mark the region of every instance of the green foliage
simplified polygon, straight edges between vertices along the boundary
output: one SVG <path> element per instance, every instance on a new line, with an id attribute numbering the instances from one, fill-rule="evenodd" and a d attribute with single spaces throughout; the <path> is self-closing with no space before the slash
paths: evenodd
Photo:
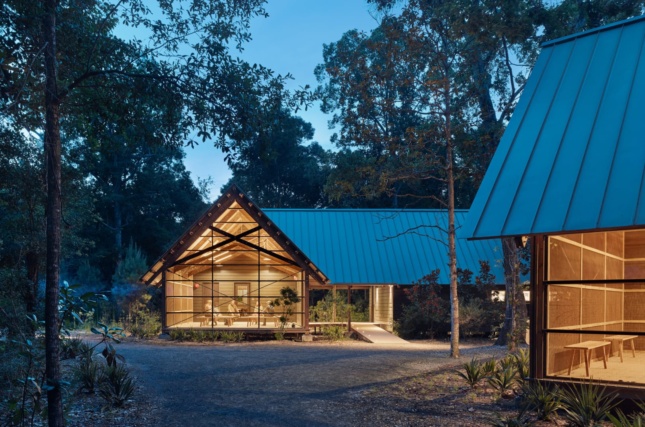
<path id="1" fill-rule="evenodd" d="M 527 381 L 522 384 L 521 390 L 522 400 L 525 408 L 536 412 L 538 420 L 549 420 L 558 410 L 562 408 L 561 395 L 560 390 L 557 385 L 553 385 L 536 380 L 534 381 Z"/>
<path id="2" fill-rule="evenodd" d="M 113 345 L 113 343 L 119 344 L 121 339 L 126 336 L 125 335 L 122 327 L 109 327 L 103 323 L 98 323 L 98 330 L 95 326 L 91 328 L 91 332 L 101 336 L 99 343 L 95 346 L 103 345 L 103 349 L 101 353 L 105 359 L 108 366 L 114 368 L 117 364 L 117 359 L 124 363 L 125 359 L 122 355 L 117 354 L 116 350 Z"/>
<path id="3" fill-rule="evenodd" d="M 488 376 L 488 382 L 491 387 L 496 390 L 500 398 L 504 396 L 508 392 L 513 389 L 516 384 L 517 380 L 517 372 L 514 366 L 504 367 L 506 368 L 501 367 L 494 372 L 489 378 Z"/>
<path id="4" fill-rule="evenodd" d="M 518 381 L 523 384 L 530 374 L 530 365 L 529 354 L 528 349 L 520 349 L 512 354 L 517 371 L 518 375 Z"/>
<path id="5" fill-rule="evenodd" d="M 348 330 L 344 327 L 339 325 L 330 325 L 324 327 L 322 331 L 323 332 L 323 336 L 333 342 L 343 340 L 345 339 L 345 334 Z"/>
<path id="6" fill-rule="evenodd" d="M 138 282 L 140 277 L 148 270 L 148 262 L 141 249 L 132 241 L 130 241 L 125 253 L 124 259 L 117 264 L 116 270 L 112 278 L 112 282 L 115 284 L 133 284 Z"/>
<path id="7" fill-rule="evenodd" d="M 614 427 L 645 427 L 645 402 L 635 402 L 638 408 L 638 410 L 628 415 L 621 410 L 617 409 L 614 414 L 608 414 L 608 418 Z"/>
<path id="8" fill-rule="evenodd" d="M 223 342 L 227 343 L 232 342 L 241 342 L 244 338 L 244 333 L 242 332 L 228 331 L 221 331 L 220 334 L 220 338 Z"/>
<path id="9" fill-rule="evenodd" d="M 96 390 L 100 380 L 102 377 L 102 365 L 95 359 L 94 350 L 90 347 L 81 357 L 77 365 L 74 370 L 74 375 L 79 384 L 79 389 L 84 390 L 88 393 L 92 393 Z"/>
<path id="10" fill-rule="evenodd" d="M 471 388 L 476 388 L 479 383 L 486 377 L 486 373 L 485 366 L 480 362 L 474 358 L 469 362 L 462 364 L 463 371 L 457 370 L 456 373 L 462 378 L 466 381 Z"/>
<path id="11" fill-rule="evenodd" d="M 439 275 L 439 270 L 435 270 L 427 275 L 412 287 L 405 288 L 404 292 L 409 302 L 404 305 L 402 315 L 398 322 L 397 333 L 404 338 L 433 338 L 437 335 L 446 333 L 449 329 L 448 302 L 440 296 L 440 289 L 437 282 Z"/>
<path id="12" fill-rule="evenodd" d="M 492 358 L 483 363 L 483 364 L 482 368 L 485 376 L 489 376 L 493 374 L 496 371 L 497 367 L 497 362 L 495 358 Z"/>
<path id="13" fill-rule="evenodd" d="M 286 335 L 282 332 L 276 332 L 274 333 L 274 337 L 277 341 L 281 341 L 284 340 L 285 336 Z"/>
<path id="14" fill-rule="evenodd" d="M 617 394 L 606 391 L 605 387 L 600 386 L 589 381 L 579 384 L 572 384 L 565 387 L 561 390 L 562 398 L 562 403 L 564 411 L 563 417 L 571 426 L 586 427 L 599 425 L 619 403 Z"/>
<path id="15" fill-rule="evenodd" d="M 291 317 L 293 314 L 294 305 L 300 302 L 300 298 L 298 295 L 296 290 L 288 286 L 286 286 L 280 289 L 280 297 L 276 298 L 272 303 L 274 307 L 278 307 L 282 306 L 284 307 L 282 315 L 279 318 L 280 324 L 281 329 L 284 330 Z"/>
<path id="16" fill-rule="evenodd" d="M 182 329 L 172 329 L 169 331 L 169 335 L 171 339 L 171 340 L 180 341 L 180 342 L 185 340 L 186 336 L 185 331 Z"/>
<path id="17" fill-rule="evenodd" d="M 310 306 L 309 311 L 309 320 L 315 322 L 324 322 L 343 321 L 347 319 L 348 315 L 348 310 L 351 310 L 351 315 L 352 321 L 360 322 L 369 320 L 369 303 L 367 299 L 363 298 L 361 293 L 353 291 L 351 296 L 352 304 L 347 304 L 347 291 L 339 290 L 336 293 L 335 299 L 332 292 L 324 291 L 326 292 L 323 298 L 318 300 L 315 306 Z M 336 316 L 334 319 L 334 306 L 336 312 Z"/>
<path id="18" fill-rule="evenodd" d="M 99 395 L 106 401 L 109 406 L 116 407 L 122 407 L 131 398 L 135 391 L 136 387 L 134 380 L 126 367 L 122 365 L 118 366 L 107 366 L 103 371 L 99 382 Z"/>
<path id="19" fill-rule="evenodd" d="M 460 332 L 463 336 L 470 337 L 476 335 L 481 335 L 481 334 L 485 327 L 486 319 L 485 312 L 482 305 L 482 301 L 476 297 L 465 302 L 462 299 L 459 304 L 459 322 Z"/>
<path id="20" fill-rule="evenodd" d="M 516 417 L 501 417 L 498 415 L 496 419 L 492 420 L 490 425 L 494 427 L 524 427 L 531 426 L 533 423 L 529 413 L 527 413 L 525 409 L 521 409 Z"/>
<path id="21" fill-rule="evenodd" d="M 133 336 L 140 338 L 151 338 L 159 334 L 161 330 L 161 321 L 159 312 L 149 307 L 152 297 L 150 294 L 144 293 L 130 304 L 128 308 L 128 312 L 126 328 Z"/>
<path id="22" fill-rule="evenodd" d="M 79 356 L 85 352 L 87 348 L 87 344 L 79 337 L 67 337 L 69 338 L 62 337 L 60 345 L 60 360 L 69 359 L 73 359 Z"/>

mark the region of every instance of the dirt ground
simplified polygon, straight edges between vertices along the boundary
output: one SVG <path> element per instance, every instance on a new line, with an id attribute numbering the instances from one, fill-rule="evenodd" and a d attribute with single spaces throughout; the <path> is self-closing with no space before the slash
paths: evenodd
<path id="1" fill-rule="evenodd" d="M 140 384 L 139 395 L 149 403 L 145 422 L 137 421 L 135 425 L 202 426 L 413 426 L 489 425 L 491 408 L 488 404 L 486 415 L 478 409 L 476 397 L 469 397 L 470 392 L 451 370 L 475 356 L 481 359 L 505 354 L 506 350 L 484 341 L 461 344 L 462 357 L 458 360 L 449 359 L 449 343 L 435 342 L 416 343 L 405 346 L 380 346 L 356 341 L 336 343 L 263 342 L 232 344 L 197 344 L 153 341 L 149 342 L 125 342 L 118 347 Z M 452 393 L 432 392 L 433 384 Z"/>

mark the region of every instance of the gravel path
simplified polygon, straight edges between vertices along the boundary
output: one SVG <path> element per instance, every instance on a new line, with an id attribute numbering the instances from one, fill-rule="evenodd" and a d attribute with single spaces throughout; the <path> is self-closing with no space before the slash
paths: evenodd
<path id="1" fill-rule="evenodd" d="M 154 403 L 163 426 L 372 426 L 376 409 L 351 403 L 363 390 L 405 377 L 465 362 L 475 355 L 480 358 L 503 355 L 505 349 L 484 344 L 462 345 L 462 358 L 456 361 L 448 357 L 448 343 L 427 343 L 402 346 L 387 346 L 356 342 L 335 344 L 323 343 L 294 343 L 285 341 L 220 345 L 124 342 L 117 350 L 125 356 L 128 364 L 138 379 L 143 391 Z M 397 419 L 395 414 L 388 414 L 387 419 Z"/>

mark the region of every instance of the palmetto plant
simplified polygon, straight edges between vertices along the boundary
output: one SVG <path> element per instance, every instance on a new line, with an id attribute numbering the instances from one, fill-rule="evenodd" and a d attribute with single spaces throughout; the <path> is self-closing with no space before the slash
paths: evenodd
<path id="1" fill-rule="evenodd" d="M 524 403 L 524 407 L 530 410 L 535 410 L 538 420 L 549 420 L 551 415 L 555 414 L 557 410 L 561 409 L 562 405 L 560 391 L 557 385 L 549 385 L 539 381 L 527 381 L 522 386 L 522 395 Z"/>
<path id="2" fill-rule="evenodd" d="M 117 407 L 122 407 L 133 394 L 135 390 L 135 384 L 126 367 L 122 365 L 110 366 L 106 367 L 100 380 L 99 389 L 99 394 L 110 406 Z"/>
<path id="3" fill-rule="evenodd" d="M 590 382 L 586 382 L 578 385 L 571 385 L 561 391 L 564 411 L 564 417 L 572 426 L 586 427 L 599 425 L 620 402 L 616 393 L 608 393 L 605 388 Z"/>
<path id="4" fill-rule="evenodd" d="M 623 412 L 621 410 L 617 410 L 615 415 L 609 414 L 608 417 L 613 426 L 618 427 L 645 427 L 645 402 L 636 402 L 639 409 L 638 411 L 628 416 Z"/>
<path id="5" fill-rule="evenodd" d="M 477 359 L 473 358 L 470 362 L 465 363 L 462 365 L 463 371 L 458 370 L 454 371 L 467 382 L 471 388 L 475 388 L 481 380 L 485 378 L 486 374 L 484 367 Z"/>
<path id="6" fill-rule="evenodd" d="M 504 369 L 501 368 L 495 371 L 488 379 L 489 384 L 498 392 L 500 397 L 501 397 L 516 384 L 517 378 L 517 371 L 512 364 Z"/>
<path id="7" fill-rule="evenodd" d="M 521 349 L 516 352 L 512 354 L 517 372 L 518 381 L 524 383 L 525 379 L 529 377 L 529 352 L 525 349 Z"/>

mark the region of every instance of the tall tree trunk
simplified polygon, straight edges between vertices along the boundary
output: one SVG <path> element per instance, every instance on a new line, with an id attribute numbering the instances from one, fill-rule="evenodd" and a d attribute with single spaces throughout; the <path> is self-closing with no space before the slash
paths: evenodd
<path id="1" fill-rule="evenodd" d="M 57 0 L 44 0 L 45 10 L 42 27 L 45 49 L 44 53 L 46 86 L 45 101 L 45 148 L 47 173 L 46 236 L 47 255 L 46 260 L 45 340 L 46 350 L 46 373 L 47 383 L 51 388 L 47 391 L 48 411 L 48 423 L 50 427 L 64 426 L 61 386 L 60 382 L 61 378 L 59 355 L 59 279 L 61 240 L 61 147 L 59 121 L 60 100 L 58 95 L 56 53 L 56 12 Z"/>
<path id="2" fill-rule="evenodd" d="M 446 78 L 446 94 L 445 101 L 446 105 L 445 118 L 446 122 L 445 126 L 446 150 L 446 161 L 448 192 L 448 216 L 449 222 L 448 226 L 449 248 L 450 291 L 451 307 L 451 347 L 450 356 L 453 358 L 459 358 L 460 354 L 459 347 L 459 313 L 458 284 L 456 254 L 455 206 L 455 198 L 453 160 L 453 150 L 451 120 L 450 87 L 450 82 Z"/>
<path id="3" fill-rule="evenodd" d="M 505 279 L 505 298 L 506 306 L 504 322 L 495 345 L 506 345 L 511 351 L 515 350 L 517 344 L 523 341 L 523 331 L 524 321 L 527 316 L 523 293 L 520 284 L 520 263 L 518 250 L 514 238 L 503 238 L 502 242 L 504 259 L 503 263 Z"/>

